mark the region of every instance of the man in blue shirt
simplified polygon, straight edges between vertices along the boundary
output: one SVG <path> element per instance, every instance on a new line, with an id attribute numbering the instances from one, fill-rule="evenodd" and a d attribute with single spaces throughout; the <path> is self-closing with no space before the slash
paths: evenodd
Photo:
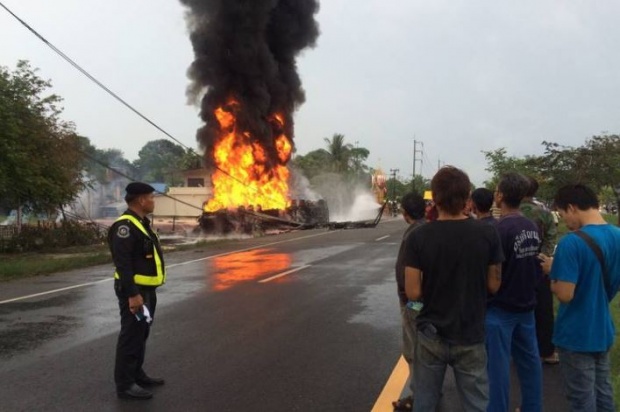
<path id="1" fill-rule="evenodd" d="M 615 411 L 611 383 L 609 350 L 614 342 L 615 330 L 608 305 L 620 288 L 620 229 L 607 223 L 599 213 L 599 203 L 595 193 L 585 185 L 569 185 L 561 188 L 555 198 L 555 205 L 569 229 L 585 232 L 601 249 L 607 273 L 603 273 L 600 261 L 588 244 L 574 233 L 567 234 L 559 243 L 554 258 L 542 255 L 543 269 L 550 273 L 552 291 L 561 302 L 555 324 L 553 343 L 558 347 L 561 368 L 567 396 L 571 406 L 571 411 L 589 411 L 608 412 Z"/>

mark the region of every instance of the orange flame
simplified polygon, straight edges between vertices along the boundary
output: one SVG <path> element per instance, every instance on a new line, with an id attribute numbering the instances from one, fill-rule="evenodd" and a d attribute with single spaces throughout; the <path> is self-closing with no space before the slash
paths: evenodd
<path id="1" fill-rule="evenodd" d="M 220 135 L 214 149 L 214 162 L 220 170 L 215 171 L 212 176 L 213 196 L 204 207 L 206 211 L 211 212 L 223 209 L 252 206 L 256 207 L 260 206 L 263 210 L 272 209 L 282 210 L 289 206 L 288 187 L 289 169 L 284 165 L 290 158 L 292 147 L 290 140 L 286 135 L 282 134 L 275 139 L 274 144 L 281 163 L 270 169 L 267 168 L 267 156 L 263 147 L 246 132 L 238 131 L 236 125 L 236 119 L 234 113 L 221 107 L 214 112 L 219 123 Z M 270 120 L 276 123 L 281 128 L 284 124 L 283 117 L 279 114 L 274 114 Z M 239 105 L 235 102 L 230 102 L 228 106 Z"/>

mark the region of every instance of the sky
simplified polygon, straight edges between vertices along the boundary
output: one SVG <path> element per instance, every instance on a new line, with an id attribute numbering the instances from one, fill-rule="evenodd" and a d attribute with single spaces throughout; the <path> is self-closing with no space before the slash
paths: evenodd
<path id="1" fill-rule="evenodd" d="M 414 140 L 418 142 L 416 173 L 431 178 L 440 164 L 452 164 L 466 171 L 477 186 L 488 177 L 483 151 L 504 147 L 511 156 L 542 155 L 542 140 L 575 146 L 583 144 L 587 138 L 603 133 L 620 134 L 620 28 L 617 24 L 620 2 L 609 0 L 522 0 L 517 2 L 482 0 L 323 0 L 317 17 L 321 33 L 315 48 L 305 50 L 297 61 L 307 99 L 295 115 L 295 142 L 299 155 L 324 146 L 323 138 L 343 133 L 347 142 L 370 150 L 368 166 L 385 170 L 398 169 L 400 178 L 409 179 L 413 172 Z M 201 126 L 197 108 L 189 104 L 185 92 L 189 82 L 185 71 L 194 59 L 181 3 L 173 0 L 108 0 L 100 2 L 79 0 L 0 0 L 1 2 L 98 79 L 186 145 L 196 149 L 195 131 Z M 132 161 L 146 142 L 166 137 L 94 85 L 0 8 L 0 65 L 13 68 L 19 59 L 29 60 L 43 78 L 52 79 L 53 91 L 64 98 L 63 119 L 74 122 L 77 130 L 100 149 L 118 148 Z"/>

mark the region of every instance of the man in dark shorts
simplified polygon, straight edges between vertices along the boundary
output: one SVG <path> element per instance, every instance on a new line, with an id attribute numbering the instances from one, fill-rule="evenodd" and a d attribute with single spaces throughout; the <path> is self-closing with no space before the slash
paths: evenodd
<path id="1" fill-rule="evenodd" d="M 435 410 L 441 394 L 446 367 L 450 364 L 455 375 L 457 387 L 464 411 L 486 411 L 489 394 L 484 324 L 487 294 L 497 291 L 501 282 L 500 264 L 504 259 L 497 231 L 492 226 L 467 217 L 463 213 L 471 188 L 470 180 L 464 172 L 454 167 L 448 166 L 440 169 L 431 181 L 433 199 L 438 209 L 438 219 L 421 226 L 409 235 L 406 245 L 405 287 L 408 298 L 415 301 L 422 299 L 424 304 L 416 320 L 417 338 L 414 362 L 414 385 L 416 397 L 413 410 L 423 412 Z"/>

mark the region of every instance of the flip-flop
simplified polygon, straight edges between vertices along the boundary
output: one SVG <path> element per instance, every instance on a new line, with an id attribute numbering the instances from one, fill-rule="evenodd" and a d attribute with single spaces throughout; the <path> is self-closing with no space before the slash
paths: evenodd
<path id="1" fill-rule="evenodd" d="M 408 396 L 397 401 L 393 401 L 392 404 L 394 408 L 394 411 L 412 411 L 413 405 L 413 398 L 412 396 Z"/>

